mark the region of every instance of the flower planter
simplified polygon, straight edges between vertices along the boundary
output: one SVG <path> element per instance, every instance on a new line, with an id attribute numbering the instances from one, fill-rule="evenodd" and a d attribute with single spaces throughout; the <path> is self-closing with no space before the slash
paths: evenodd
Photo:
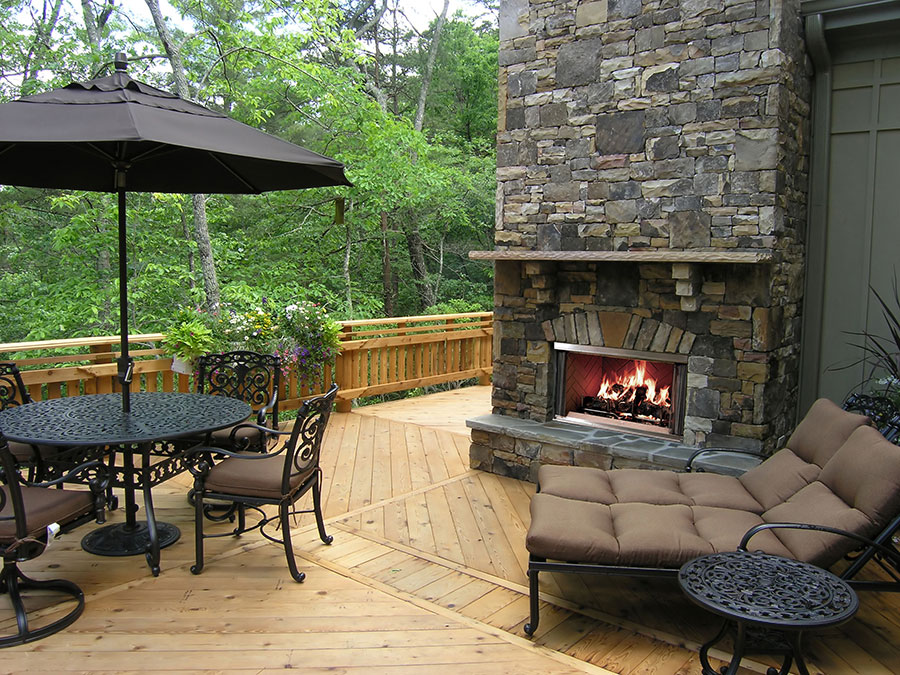
<path id="1" fill-rule="evenodd" d="M 194 364 L 193 360 L 186 360 L 176 356 L 173 357 L 171 369 L 177 373 L 188 375 L 192 374 L 194 370 Z"/>

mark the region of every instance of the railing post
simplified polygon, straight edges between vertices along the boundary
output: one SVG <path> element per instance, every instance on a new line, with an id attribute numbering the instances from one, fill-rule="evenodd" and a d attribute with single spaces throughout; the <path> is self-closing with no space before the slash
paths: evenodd
<path id="1" fill-rule="evenodd" d="M 336 357 L 335 370 L 339 375 L 338 385 L 344 388 L 348 389 L 354 386 L 351 382 L 352 378 L 351 373 L 351 359 L 350 354 L 341 350 Z M 351 412 L 353 399 L 340 398 L 340 389 L 336 401 L 336 411 L 340 413 L 347 413 Z M 349 342 L 352 334 L 352 326 L 347 325 L 343 325 L 341 329 L 341 343 Z"/>

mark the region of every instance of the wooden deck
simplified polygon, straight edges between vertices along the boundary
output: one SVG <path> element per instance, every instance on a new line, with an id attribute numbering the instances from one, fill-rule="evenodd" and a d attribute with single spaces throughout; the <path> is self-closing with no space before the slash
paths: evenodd
<path id="1" fill-rule="evenodd" d="M 489 410 L 489 388 L 478 387 L 334 415 L 327 433 L 323 458 L 325 511 L 333 545 L 323 546 L 309 517 L 298 521 L 293 540 L 306 581 L 297 585 L 289 577 L 281 548 L 256 535 L 208 541 L 206 567 L 200 576 L 191 575 L 193 514 L 185 499 L 187 478 L 170 480 L 155 493 L 159 518 L 180 525 L 183 539 L 163 552 L 163 574 L 153 579 L 141 558 L 100 558 L 83 552 L 78 544 L 87 527 L 60 538 L 42 557 L 22 567 L 36 578 L 63 576 L 77 582 L 86 592 L 86 611 L 72 627 L 48 639 L 2 651 L 3 672 L 269 672 L 289 668 L 306 672 L 374 673 L 443 673 L 454 667 L 460 673 L 603 673 L 675 675 L 700 672 L 696 649 L 717 627 L 716 621 L 683 598 L 673 583 L 542 574 L 544 598 L 540 628 L 534 640 L 525 639 L 521 628 L 528 616 L 524 537 L 533 485 L 469 469 L 464 418 Z M 900 673 L 900 601 L 890 594 L 864 594 L 859 614 L 850 624 L 810 639 L 809 649 L 816 671 L 830 675 Z M 764 673 L 768 662 L 762 657 L 740 671 Z M 56 606 L 41 610 L 51 619 Z"/>

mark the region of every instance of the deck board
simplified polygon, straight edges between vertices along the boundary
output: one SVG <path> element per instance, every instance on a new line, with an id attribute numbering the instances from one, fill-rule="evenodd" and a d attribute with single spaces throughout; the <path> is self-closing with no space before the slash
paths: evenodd
<path id="1" fill-rule="evenodd" d="M 182 539 L 163 551 L 161 576 L 153 579 L 140 558 L 102 558 L 84 553 L 78 543 L 88 527 L 61 537 L 43 557 L 22 565 L 37 578 L 66 577 L 81 585 L 87 596 L 84 616 L 64 632 L 33 644 L 3 650 L 4 672 L 206 672 L 227 673 L 283 671 L 416 674 L 456 670 L 481 673 L 602 673 L 676 675 L 699 672 L 698 645 L 716 630 L 717 620 L 686 600 L 672 582 L 587 576 L 541 574 L 541 623 L 533 640 L 525 639 L 522 628 L 529 615 L 524 542 L 534 485 L 469 469 L 465 417 L 490 411 L 489 388 L 476 387 L 332 415 L 322 452 L 326 523 L 335 543 L 328 547 L 320 541 L 311 516 L 300 517 L 292 529 L 298 567 L 308 575 L 303 585 L 291 581 L 281 548 L 253 534 L 208 541 L 204 573 L 193 576 L 193 511 L 184 498 L 191 478 L 179 475 L 154 492 L 158 516 L 181 527 Z M 810 659 L 818 672 L 840 675 L 900 672 L 900 604 L 893 595 L 866 593 L 855 620 L 809 639 Z M 740 675 L 764 672 L 770 661 L 762 657 L 747 662 Z M 48 621 L 57 607 L 51 603 L 38 615 Z M 0 611 L 0 628 L 10 625 L 9 609 Z M 712 652 L 715 664 L 728 657 L 727 652 Z M 121 510 L 110 514 L 110 523 L 124 519 Z"/>

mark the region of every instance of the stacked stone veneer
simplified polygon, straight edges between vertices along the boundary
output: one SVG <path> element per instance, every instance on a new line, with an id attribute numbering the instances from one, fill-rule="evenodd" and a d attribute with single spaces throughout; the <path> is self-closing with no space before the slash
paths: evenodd
<path id="1" fill-rule="evenodd" d="M 554 341 L 621 347 L 688 355 L 688 389 L 685 445 L 729 445 L 770 451 L 793 425 L 797 389 L 809 130 L 809 71 L 799 19 L 799 0 L 594 0 L 501 0 L 500 103 L 496 248 L 503 250 L 572 252 L 703 251 L 713 255 L 704 263 L 597 262 L 500 260 L 495 263 L 494 415 L 543 422 L 553 419 Z M 530 446 L 526 454 L 516 452 L 514 439 L 475 429 L 471 456 L 474 466 L 521 475 L 524 467 L 537 461 L 569 461 L 566 453 L 543 457 Z M 763 252 L 767 262 L 734 265 L 715 253 Z"/>
<path id="2" fill-rule="evenodd" d="M 805 210 L 809 108 L 809 75 L 802 39 L 798 0 L 740 2 L 731 0 L 505 0 L 501 1 L 500 116 L 498 143 L 499 219 L 495 242 L 499 247 L 575 250 L 620 250 L 637 248 L 706 249 L 764 248 L 782 252 L 786 262 L 795 262 Z"/>

